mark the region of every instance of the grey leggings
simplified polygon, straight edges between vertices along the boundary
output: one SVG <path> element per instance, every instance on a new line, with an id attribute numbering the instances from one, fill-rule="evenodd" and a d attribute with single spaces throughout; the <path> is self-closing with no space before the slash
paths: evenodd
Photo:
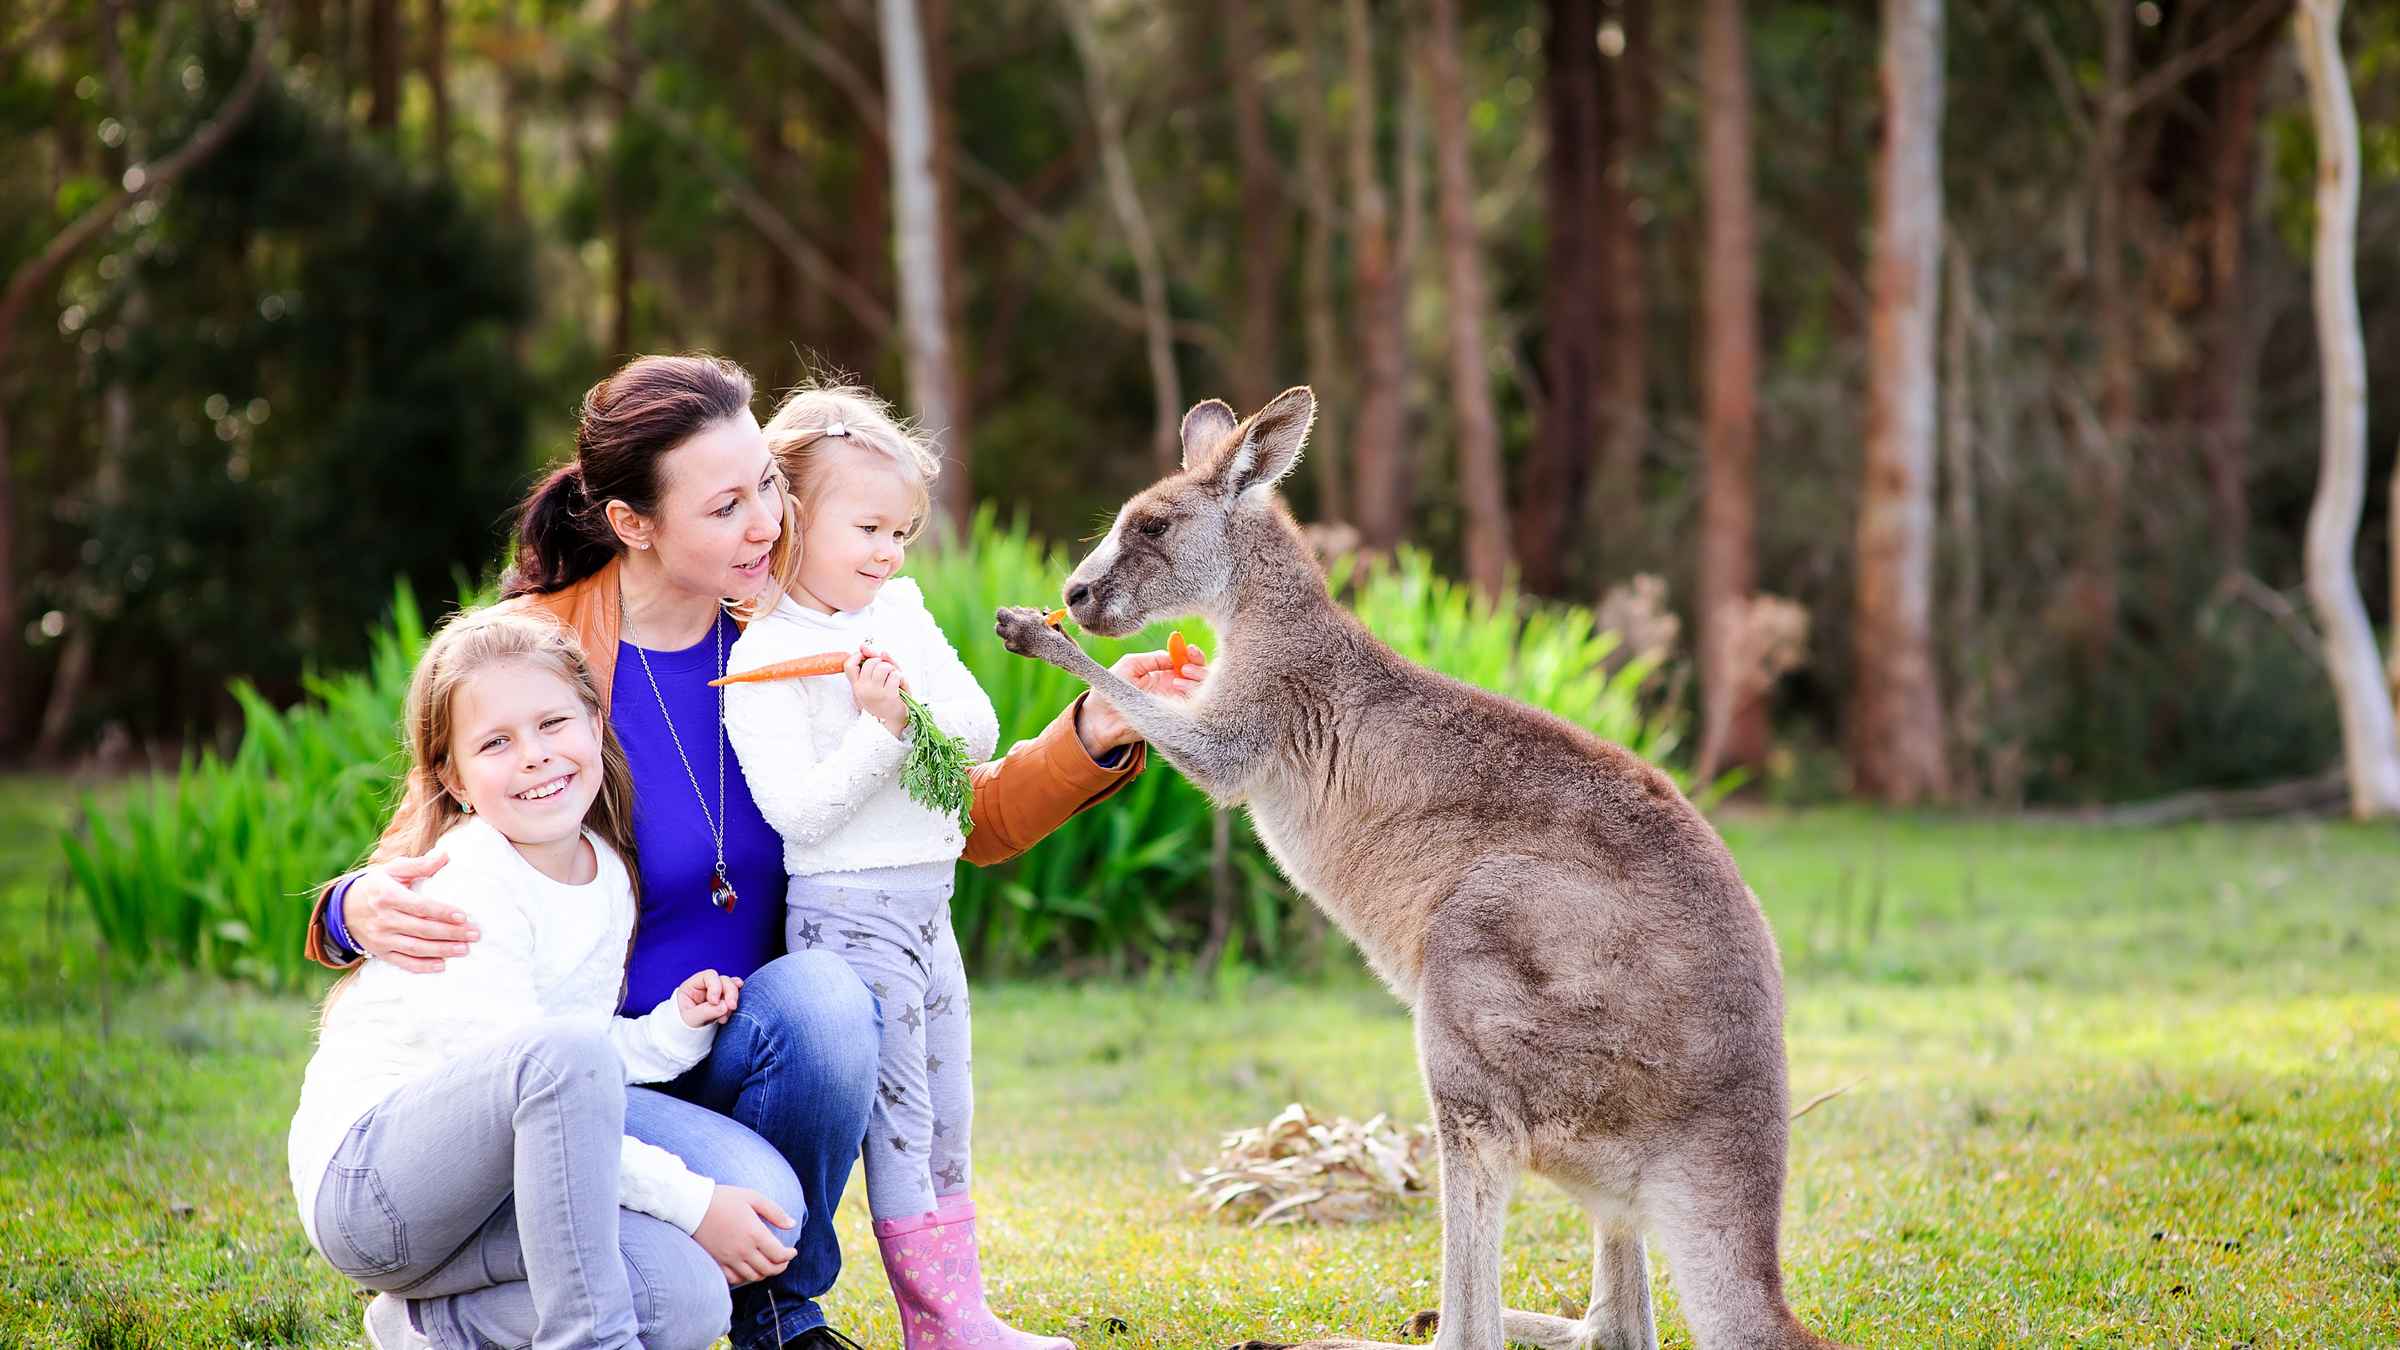
<path id="1" fill-rule="evenodd" d="M 722 1271 L 692 1237 L 673 1225 L 617 1206 L 626 1103 L 622 1062 L 600 1026 L 587 1021 L 547 1021 L 521 1030 L 394 1092 L 354 1125 L 330 1161 L 313 1216 L 321 1246 L 338 1270 L 362 1285 L 408 1298 L 417 1327 L 441 1350 L 586 1347 L 703 1350 L 728 1328 L 731 1296 Z"/>
<path id="2" fill-rule="evenodd" d="M 881 1004 L 882 1022 L 877 1086 L 863 1151 L 870 1213 L 877 1220 L 911 1218 L 934 1210 L 938 1201 L 969 1189 L 972 1098 L 970 1019 L 964 971 L 948 913 L 956 865 L 941 863 L 792 878 L 787 894 L 788 950 L 828 949 L 848 962 Z"/>

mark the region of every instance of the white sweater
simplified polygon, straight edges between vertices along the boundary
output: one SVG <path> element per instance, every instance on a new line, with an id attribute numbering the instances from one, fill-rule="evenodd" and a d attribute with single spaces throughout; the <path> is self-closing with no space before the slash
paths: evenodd
<path id="1" fill-rule="evenodd" d="M 785 869 L 793 877 L 931 862 L 955 862 L 965 847 L 957 819 L 929 810 L 906 795 L 898 775 L 908 744 L 857 705 L 846 676 L 838 675 L 727 686 L 725 712 L 728 735 L 758 807 L 783 840 Z M 749 625 L 728 654 L 728 671 L 739 672 L 781 661 L 870 643 L 892 657 L 911 690 L 945 732 L 964 738 L 973 762 L 989 758 L 999 735 L 995 710 L 927 610 L 914 580 L 894 578 L 861 610 L 823 614 L 785 599 L 771 614 Z"/>
<path id="2" fill-rule="evenodd" d="M 595 880 L 579 886 L 559 883 L 532 867 L 493 826 L 473 818 L 452 828 L 439 842 L 448 864 L 418 885 L 420 895 L 469 914 L 482 936 L 466 956 L 448 958 L 439 973 L 410 973 L 383 961 L 368 961 L 322 1016 L 318 1049 L 308 1064 L 288 1143 L 290 1174 L 302 1221 L 313 1245 L 317 1191 L 333 1155 L 353 1125 L 392 1092 L 511 1031 L 550 1017 L 586 1019 L 605 1030 L 619 1051 L 628 1084 L 669 1080 L 706 1058 L 717 1028 L 685 1026 L 669 998 L 640 1019 L 615 1017 L 635 915 L 635 901 L 626 866 L 607 844 L 587 833 L 599 861 Z M 714 1195 L 714 1184 L 664 1149 L 627 1136 L 621 1154 L 621 1204 L 695 1231 Z"/>

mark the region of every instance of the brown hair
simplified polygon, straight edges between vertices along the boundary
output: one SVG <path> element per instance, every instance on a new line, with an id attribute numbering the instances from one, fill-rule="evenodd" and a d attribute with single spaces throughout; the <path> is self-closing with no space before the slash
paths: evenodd
<path id="1" fill-rule="evenodd" d="M 523 662 L 555 674 L 572 688 L 600 734 L 600 788 L 584 824 L 619 853 L 630 873 L 635 867 L 632 782 L 628 760 L 605 716 L 591 671 L 574 633 L 549 616 L 512 607 L 497 606 L 455 614 L 429 640 L 413 674 L 406 700 L 403 726 L 410 757 L 399 802 L 366 864 L 428 853 L 465 814 L 443 780 L 450 766 L 454 698 L 467 682 L 497 664 Z"/>
<path id="2" fill-rule="evenodd" d="M 790 391 L 764 427 L 768 444 L 789 484 L 789 494 L 802 521 L 826 488 L 831 448 L 848 447 L 884 457 L 908 479 L 913 489 L 912 513 L 921 523 L 929 511 L 931 482 L 940 474 L 940 458 L 920 434 L 896 418 L 890 405 L 867 389 L 829 381 L 811 382 Z"/>
<path id="3" fill-rule="evenodd" d="M 624 551 L 606 517 L 606 504 L 615 499 L 644 515 L 655 515 L 662 488 L 659 464 L 667 453 L 718 422 L 744 414 L 753 396 L 752 380 L 738 364 L 707 354 L 638 357 L 590 388 L 579 411 L 574 460 L 551 471 L 519 507 L 515 555 L 501 582 L 503 597 L 558 591 L 594 575 Z M 770 571 L 779 578 L 796 569 L 799 515 L 787 493 L 782 534 L 771 555 Z"/>

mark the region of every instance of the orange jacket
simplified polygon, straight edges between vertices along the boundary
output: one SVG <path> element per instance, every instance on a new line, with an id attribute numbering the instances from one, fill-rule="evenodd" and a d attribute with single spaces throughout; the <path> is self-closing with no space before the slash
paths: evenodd
<path id="1" fill-rule="evenodd" d="M 1114 769 L 1099 766 L 1084 749 L 1073 728 L 1085 695 L 1081 696 L 1034 738 L 1018 743 L 1005 757 L 971 769 L 973 831 L 968 835 L 964 858 L 975 865 L 992 865 L 1018 856 L 1074 815 L 1122 789 L 1146 763 L 1146 746 L 1136 743 Z M 603 708 L 609 707 L 620 629 L 618 562 L 612 562 L 595 575 L 552 594 L 522 596 L 502 604 L 547 612 L 577 634 L 593 675 Z M 338 961 L 325 945 L 321 912 L 331 885 L 321 889 L 305 935 L 306 955 L 314 962 L 338 969 L 354 963 Z"/>

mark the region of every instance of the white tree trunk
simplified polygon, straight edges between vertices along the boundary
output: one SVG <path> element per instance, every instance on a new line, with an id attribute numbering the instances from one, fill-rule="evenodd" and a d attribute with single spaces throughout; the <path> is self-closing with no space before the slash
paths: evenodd
<path id="1" fill-rule="evenodd" d="M 2318 148 L 2313 290 L 2322 375 L 2323 425 L 2319 479 L 2308 522 L 2304 553 L 2307 590 L 2317 616 L 2339 708 L 2353 815 L 2361 819 L 2400 815 L 2400 741 L 2355 574 L 2354 549 L 2365 492 L 2366 373 L 2355 281 L 2354 254 L 2360 176 L 2358 124 L 2338 38 L 2342 0 L 2301 0 L 2295 25 Z"/>
<path id="2" fill-rule="evenodd" d="M 1106 192 L 1126 238 L 1136 271 L 1154 400 L 1153 457 L 1157 473 L 1173 473 L 1181 459 L 1179 431 L 1184 408 L 1179 373 L 1175 358 L 1164 265 L 1125 150 L 1123 114 L 1109 87 L 1104 55 L 1086 0 L 1060 0 L 1061 12 L 1082 63 L 1087 99 L 1093 119 Z"/>
<path id="3" fill-rule="evenodd" d="M 1885 109 L 1884 141 L 1877 168 L 1865 471 L 1857 527 L 1857 594 L 1854 627 L 1857 678 L 1849 734 L 1854 787 L 1869 798 L 1901 805 L 1949 794 L 1944 723 L 1931 645 L 1936 374 L 1934 360 L 1942 213 L 1940 138 L 1943 107 L 1943 8 L 1941 0 L 1883 0 L 1882 80 Z"/>
<path id="4" fill-rule="evenodd" d="M 915 420 L 946 460 L 963 459 L 964 447 L 951 444 L 959 415 L 953 380 L 956 364 L 947 324 L 949 279 L 942 245 L 941 206 L 934 160 L 935 123 L 924 38 L 917 0 L 878 0 L 894 207 L 894 244 L 905 376 Z M 955 466 L 937 484 L 936 516 L 958 524 L 971 489 Z"/>

